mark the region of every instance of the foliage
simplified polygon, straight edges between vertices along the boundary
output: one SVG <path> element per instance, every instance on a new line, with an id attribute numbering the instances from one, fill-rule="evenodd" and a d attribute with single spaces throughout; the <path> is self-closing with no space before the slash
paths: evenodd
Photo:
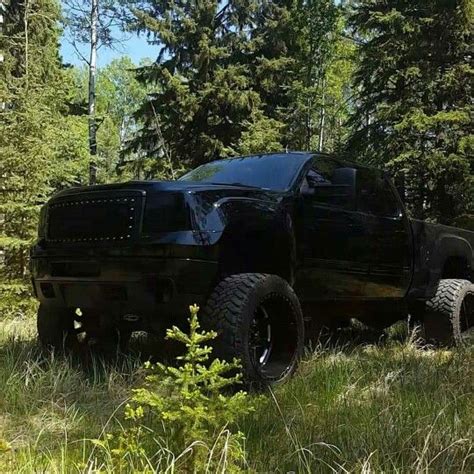
<path id="1" fill-rule="evenodd" d="M 414 216 L 449 223 L 457 216 L 473 208 L 473 189 L 472 79 L 473 69 L 470 61 L 474 15 L 471 0 L 443 1 L 366 0 L 359 2 L 351 21 L 363 41 L 359 50 L 360 61 L 356 77 L 358 93 L 357 105 L 352 119 L 354 131 L 347 150 L 356 150 L 362 160 L 378 165 L 385 165 L 394 172 L 405 176 L 408 204 Z"/>
<path id="2" fill-rule="evenodd" d="M 70 43 L 75 49 L 77 55 L 87 64 L 89 76 L 87 106 L 90 159 L 89 168 L 89 184 L 97 184 L 97 128 L 96 105 L 96 80 L 98 51 L 100 47 L 113 47 L 118 40 L 114 38 L 116 31 L 122 24 L 122 1 L 106 0 L 63 0 L 63 17 Z M 75 42 L 88 44 L 88 58 L 82 53 Z"/>
<path id="3" fill-rule="evenodd" d="M 155 88 L 136 115 L 143 124 L 142 129 L 130 143 L 130 150 L 143 151 L 149 156 L 155 157 L 159 168 L 159 159 L 187 167 L 209 161 L 230 152 L 237 144 L 246 125 L 260 105 L 259 95 L 252 89 L 252 81 L 246 59 L 250 45 L 246 30 L 253 7 L 253 2 L 230 1 L 223 3 L 216 0 L 164 2 L 160 0 L 143 1 L 134 12 L 135 18 L 131 27 L 140 32 L 145 31 L 159 47 L 158 60 L 151 65 L 141 68 L 139 80 Z"/>
<path id="4" fill-rule="evenodd" d="M 154 439 L 159 438 L 168 452 L 180 454 L 179 469 L 194 472 L 210 471 L 215 472 L 238 472 L 243 458 L 242 444 L 244 437 L 241 431 L 233 434 L 230 430 L 238 418 L 253 410 L 246 392 L 225 393 L 241 380 L 241 374 L 228 375 L 241 367 L 236 359 L 231 363 L 217 359 L 209 360 L 213 348 L 203 345 L 217 336 L 215 331 L 201 332 L 197 314 L 200 308 L 195 305 L 190 307 L 189 335 L 176 327 L 167 331 L 167 338 L 180 343 L 187 347 L 184 355 L 177 356 L 178 367 L 168 366 L 161 363 L 146 363 L 145 387 L 133 389 L 132 403 L 126 405 L 125 417 L 132 425 L 118 437 L 118 446 L 111 450 L 120 470 L 132 465 L 143 469 L 161 461 L 156 455 L 159 447 Z"/>
<path id="5" fill-rule="evenodd" d="M 8 280 L 0 283 L 0 320 L 16 318 L 23 318 L 21 319 L 32 318 L 36 313 L 38 304 L 31 294 L 31 291 L 29 286 L 25 284 L 24 280 Z"/>
<path id="6" fill-rule="evenodd" d="M 284 148 L 318 148 L 333 149 L 340 147 L 345 136 L 344 122 L 347 117 L 349 88 L 354 48 L 351 42 L 342 36 L 345 26 L 343 11 L 331 0 L 269 2 L 247 1 L 243 3 L 234 1 L 180 2 L 170 5 L 166 2 L 152 0 L 138 3 L 132 28 L 145 32 L 161 46 L 157 62 L 141 70 L 140 78 L 155 89 L 136 115 L 145 125 L 131 142 L 131 150 L 140 150 L 149 156 L 165 158 L 170 162 L 193 166 L 225 155 L 278 150 Z"/>
<path id="7" fill-rule="evenodd" d="M 133 155 L 125 157 L 123 153 L 127 141 L 131 139 L 138 129 L 138 125 L 133 115 L 136 110 L 146 97 L 147 89 L 136 80 L 136 66 L 129 57 L 125 56 L 113 60 L 107 65 L 97 70 L 96 98 L 97 140 L 97 152 L 98 182 L 112 182 L 130 177 L 140 179 L 142 175 L 141 170 L 133 167 L 141 157 Z M 86 68 L 74 68 L 76 83 L 76 95 L 74 99 L 75 105 L 80 114 L 87 114 L 88 72 Z"/>
<path id="8" fill-rule="evenodd" d="M 2 180 L 0 186 L 0 248 L 3 252 L 3 260 L 0 264 L 0 280 L 5 278 L 15 284 L 26 278 L 29 247 L 35 239 L 39 207 L 54 190 L 79 182 L 87 156 L 85 137 L 85 125 L 80 118 L 68 115 L 68 103 L 71 99 L 72 79 L 70 72 L 61 66 L 58 51 L 59 30 L 58 26 L 59 8 L 56 0 L 32 0 L 24 3 L 11 2 L 6 8 L 4 32 L 0 39 L 0 48 L 4 53 L 4 60 L 0 74 L 0 105 L 2 103 L 0 133 L 0 175 Z"/>
<path id="9" fill-rule="evenodd" d="M 421 349 L 409 342 L 400 344 L 391 330 L 386 343 L 373 345 L 364 333 L 348 334 L 340 333 L 341 344 L 318 348 L 305 357 L 295 378 L 258 402 L 250 395 L 250 403 L 256 406 L 256 411 L 238 420 L 238 427 L 245 435 L 246 467 L 249 472 L 395 472 L 404 473 L 449 472 L 474 472 L 473 439 L 472 381 L 474 377 L 474 351 L 470 348 L 449 351 Z M 34 320 L 19 319 L 0 322 L 0 383 L 3 388 L 0 400 L 3 415 L 0 419 L 0 437 L 11 445 L 11 451 L 0 454 L 0 472 L 96 472 L 116 474 L 121 472 L 104 458 L 101 451 L 88 440 L 121 429 L 117 414 L 141 378 L 141 361 L 130 356 L 113 362 L 94 359 L 86 367 L 60 357 L 45 357 L 37 346 Z M 163 457 L 159 472 L 180 472 L 179 461 L 166 451 L 166 440 L 158 440 L 164 446 L 159 452 Z M 131 465 L 121 473 L 140 472 Z M 133 340 L 133 348 L 139 350 L 138 340 Z M 360 345 L 353 343 L 357 335 Z"/>
<path id="10" fill-rule="evenodd" d="M 365 334 L 352 328 L 339 333 L 340 343 L 335 346 L 317 347 L 301 365 L 298 376 L 261 403 L 252 417 L 247 418 L 244 427 L 247 437 L 249 465 L 258 472 L 267 471 L 320 473 L 335 472 L 361 472 L 370 473 L 389 472 L 412 473 L 441 472 L 471 472 L 474 467 L 472 456 L 474 428 L 472 410 L 472 383 L 464 383 L 464 376 L 472 377 L 473 349 L 469 348 L 451 351 L 420 348 L 412 337 L 406 337 L 406 329 L 401 325 L 390 328 L 388 340 L 384 343 L 375 343 Z"/>
<path id="11" fill-rule="evenodd" d="M 353 42 L 344 35 L 346 30 L 345 11 L 332 0 L 319 0 L 315 1 L 300 1 L 294 11 L 294 30 L 299 36 L 299 49 L 297 57 L 297 69 L 299 73 L 291 85 L 290 93 L 292 122 L 289 126 L 292 131 L 292 140 L 296 148 L 323 151 L 335 151 L 342 146 L 346 134 L 345 124 L 349 110 L 349 99 L 351 92 L 351 82 L 355 59 L 355 48 Z"/>
<path id="12" fill-rule="evenodd" d="M 243 122 L 244 128 L 240 138 L 238 144 L 235 148 L 235 154 L 248 155 L 259 152 L 273 152 L 282 149 L 282 130 L 284 126 L 281 122 L 275 119 L 266 117 L 261 110 L 255 110 L 249 120 Z"/>

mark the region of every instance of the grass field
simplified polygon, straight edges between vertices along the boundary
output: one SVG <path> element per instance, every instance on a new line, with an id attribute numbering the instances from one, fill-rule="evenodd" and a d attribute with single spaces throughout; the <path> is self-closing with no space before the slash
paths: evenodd
<path id="1" fill-rule="evenodd" d="M 268 393 L 257 402 L 257 410 L 239 422 L 239 427 L 246 435 L 247 470 L 262 472 L 474 472 L 474 352 L 472 347 L 453 351 L 420 349 L 402 334 L 404 328 L 397 328 L 385 342 L 374 344 L 361 333 L 353 330 L 341 335 L 342 341 L 309 351 L 296 376 L 291 382 Z M 0 331 L 0 439 L 0 472 L 96 472 L 100 467 L 97 450 L 89 440 L 111 431 L 119 424 L 131 387 L 139 382 L 141 361 L 131 356 L 109 363 L 92 360 L 86 365 L 42 355 L 36 342 L 34 322 L 28 318 L 3 322 Z"/>

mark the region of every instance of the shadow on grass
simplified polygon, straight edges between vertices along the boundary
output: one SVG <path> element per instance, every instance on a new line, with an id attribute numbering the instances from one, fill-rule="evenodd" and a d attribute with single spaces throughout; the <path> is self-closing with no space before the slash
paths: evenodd
<path id="1" fill-rule="evenodd" d="M 307 348 L 310 351 L 317 347 L 344 353 L 352 353 L 354 349 L 361 346 L 370 345 L 382 347 L 394 342 L 399 343 L 403 343 L 413 336 L 408 329 L 408 325 L 406 321 L 400 321 L 389 327 L 384 330 L 377 330 L 369 327 L 356 320 L 351 320 L 350 324 L 345 327 L 331 330 L 323 329 L 319 334 L 311 334 L 308 339 Z"/>
<path id="2" fill-rule="evenodd" d="M 105 380 L 112 371 L 117 371 L 125 376 L 132 376 L 146 361 L 171 363 L 181 351 L 182 347 L 174 341 L 169 341 L 159 336 L 140 332 L 134 333 L 125 352 L 121 352 L 115 349 L 101 350 L 100 346 L 96 347 L 85 344 L 81 347 L 67 353 L 59 352 L 54 353 L 41 347 L 37 339 L 35 331 L 30 328 L 24 332 L 9 328 L 0 342 L 0 362 L 8 360 L 10 366 L 12 363 L 17 367 L 26 361 L 33 361 L 44 370 L 49 369 L 52 363 L 63 363 L 72 369 L 81 371 L 85 378 L 97 382 Z M 390 342 L 403 342 L 410 336 L 408 331 L 406 322 L 399 322 L 384 331 L 376 331 L 354 320 L 349 326 L 331 331 L 324 331 L 308 339 L 307 348 L 310 352 L 317 347 L 349 353 L 359 346 L 370 345 L 383 346 Z"/>

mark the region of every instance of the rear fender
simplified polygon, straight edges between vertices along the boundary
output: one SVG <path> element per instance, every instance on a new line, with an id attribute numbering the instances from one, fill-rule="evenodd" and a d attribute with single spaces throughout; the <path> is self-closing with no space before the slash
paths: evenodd
<path id="1" fill-rule="evenodd" d="M 436 242 L 430 259 L 428 261 L 428 266 L 430 270 L 430 279 L 428 287 L 428 294 L 433 295 L 435 294 L 439 281 L 443 276 L 443 271 L 448 260 L 454 258 L 459 258 L 466 262 L 469 272 L 472 270 L 472 265 L 473 251 L 469 242 L 461 237 L 451 234 L 446 234 L 441 236 Z"/>

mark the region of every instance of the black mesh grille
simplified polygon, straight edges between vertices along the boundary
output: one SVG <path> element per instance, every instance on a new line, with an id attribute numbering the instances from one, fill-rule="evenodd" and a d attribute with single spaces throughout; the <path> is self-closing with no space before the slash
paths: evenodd
<path id="1" fill-rule="evenodd" d="M 49 206 L 48 219 L 48 240 L 55 242 L 80 242 L 103 241 L 119 241 L 130 240 L 136 235 L 140 219 L 141 198 L 136 196 L 118 197 L 113 198 L 85 197 L 76 197 L 72 199 L 64 199 Z"/>

